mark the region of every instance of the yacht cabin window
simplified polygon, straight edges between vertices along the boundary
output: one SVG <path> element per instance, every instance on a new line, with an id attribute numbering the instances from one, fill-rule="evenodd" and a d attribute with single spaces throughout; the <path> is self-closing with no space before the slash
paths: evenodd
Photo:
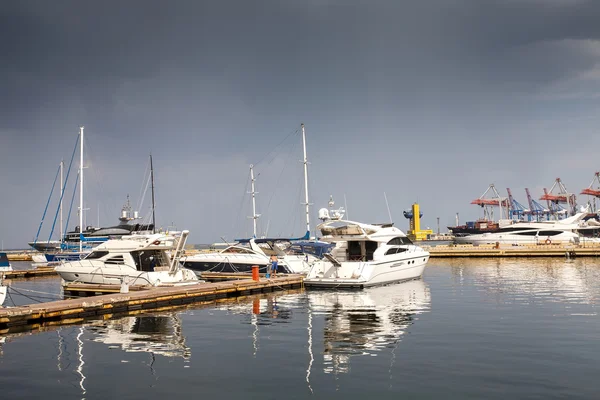
<path id="1" fill-rule="evenodd" d="M 385 255 L 388 255 L 400 253 L 407 251 L 409 249 L 403 248 L 391 248 L 386 251 Z"/>
<path id="2" fill-rule="evenodd" d="M 411 245 L 413 244 L 411 240 L 407 237 L 396 237 L 392 239 L 386 244 L 391 245 Z"/>
<path id="3" fill-rule="evenodd" d="M 117 255 L 119 256 L 114 256 L 106 260 L 105 261 L 106 264 L 116 264 L 116 265 L 125 263 L 124 262 L 124 258 L 123 255 Z"/>
<path id="4" fill-rule="evenodd" d="M 101 251 L 97 250 L 99 251 L 94 251 L 87 255 L 88 256 L 84 258 L 87 260 L 94 259 L 98 259 L 103 257 L 109 254 L 109 252 L 107 251 Z"/>

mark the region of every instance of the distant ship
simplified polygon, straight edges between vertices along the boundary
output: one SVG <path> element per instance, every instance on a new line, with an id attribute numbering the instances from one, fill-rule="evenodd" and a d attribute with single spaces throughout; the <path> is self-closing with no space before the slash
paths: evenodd
<path id="1" fill-rule="evenodd" d="M 482 233 L 491 232 L 497 232 L 500 228 L 499 222 L 494 221 L 486 219 L 479 219 L 475 221 L 468 221 L 465 225 L 450 226 L 446 227 L 455 235 L 478 234 Z"/>
<path id="2" fill-rule="evenodd" d="M 133 212 L 128 197 L 127 202 L 122 208 L 118 225 L 106 227 L 98 227 L 88 226 L 83 230 L 81 234 L 88 245 L 98 244 L 106 241 L 111 238 L 118 238 L 136 233 L 152 233 L 154 228 L 154 224 L 130 224 L 129 222 L 139 218 L 137 211 Z M 65 233 L 62 241 L 55 240 L 49 241 L 36 241 L 27 243 L 34 249 L 43 253 L 49 253 L 72 248 L 79 247 L 80 237 L 79 226 L 76 226 L 74 230 Z"/>

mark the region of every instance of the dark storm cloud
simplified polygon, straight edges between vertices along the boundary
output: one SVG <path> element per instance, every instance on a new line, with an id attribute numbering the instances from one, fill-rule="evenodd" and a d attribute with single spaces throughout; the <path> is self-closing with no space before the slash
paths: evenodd
<path id="1" fill-rule="evenodd" d="M 22 213 L 16 222 L 14 209 L 41 210 L 56 163 L 69 155 L 79 124 L 84 124 L 96 156 L 94 166 L 105 171 L 105 196 L 112 195 L 118 204 L 137 182 L 150 151 L 155 155 L 162 187 L 161 214 L 191 229 L 194 241 L 208 241 L 241 232 L 228 227 L 235 225 L 248 164 L 260 159 L 301 122 L 307 123 L 313 203 L 319 209 L 331 194 L 347 194 L 353 217 L 374 220 L 387 219 L 382 194 L 385 190 L 397 214 L 418 199 L 431 225 L 436 213 L 449 223 L 456 213 L 477 215 L 468 203 L 494 181 L 499 188 L 511 185 L 516 196 L 524 200 L 515 188 L 549 186 L 557 174 L 570 183 L 569 189 L 587 186 L 593 168 L 592 146 L 599 144 L 595 134 L 600 83 L 600 2 L 567 0 L 475 1 L 312 1 L 122 1 L 8 1 L 0 6 L 0 121 L 2 165 L 8 189 L 20 194 L 27 187 L 36 187 L 35 196 L 4 201 L 2 218 L 20 229 L 14 243 L 22 243 L 32 235 L 39 213 Z M 270 205 L 270 229 L 289 230 L 278 216 L 289 214 L 287 205 Z M 265 170 L 262 183 L 263 196 L 277 189 Z M 567 147 L 567 138 L 589 146 Z M 117 210 L 102 218 L 110 221 Z M 344 151 L 344 158 L 331 150 Z M 281 167 L 283 158 L 272 164 Z"/>

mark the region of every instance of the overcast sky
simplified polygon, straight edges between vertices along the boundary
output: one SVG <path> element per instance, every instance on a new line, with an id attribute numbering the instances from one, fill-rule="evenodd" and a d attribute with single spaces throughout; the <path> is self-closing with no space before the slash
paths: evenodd
<path id="1" fill-rule="evenodd" d="M 139 205 L 150 152 L 154 159 L 158 226 L 190 229 L 192 243 L 208 243 L 252 234 L 248 180 L 250 163 L 256 164 L 259 231 L 270 236 L 303 234 L 301 122 L 306 126 L 312 222 L 332 194 L 339 205 L 347 204 L 350 219 L 368 222 L 388 222 L 385 193 L 394 223 L 406 231 L 408 223 L 401 214 L 414 202 L 420 202 L 424 224 L 435 230 L 437 216 L 443 232 L 459 212 L 461 222 L 482 216 L 480 208 L 469 204 L 494 183 L 503 196 L 509 186 L 520 203 L 526 203 L 524 188 L 528 186 L 536 198 L 559 177 L 576 194 L 589 185 L 599 167 L 600 2 L 580 0 L 266 1 L 18 1 L 3 1 L 0 7 L 0 163 L 3 189 L 0 204 L 0 235 L 4 248 L 22 248 L 35 237 L 60 159 L 70 160 L 80 124 L 85 126 L 86 167 L 84 174 L 87 225 L 112 225 L 129 193 L 133 204 Z M 56 208 L 50 204 L 41 235 L 48 236 Z M 148 195 L 139 212 L 148 214 Z M 69 228 L 77 218 L 74 209 Z"/>

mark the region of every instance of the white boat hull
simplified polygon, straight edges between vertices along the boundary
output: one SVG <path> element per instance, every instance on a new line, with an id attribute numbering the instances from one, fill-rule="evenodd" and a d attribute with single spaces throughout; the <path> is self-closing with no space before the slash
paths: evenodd
<path id="1" fill-rule="evenodd" d="M 198 279 L 196 275 L 193 271 L 186 269 L 180 269 L 173 273 L 166 271 L 139 271 L 126 265 L 108 265 L 104 264 L 100 267 L 92 261 L 81 260 L 83 261 L 66 263 L 58 266 L 55 269 L 62 279 L 67 282 L 77 282 L 91 284 L 120 284 L 124 282 L 130 285 L 140 285 L 159 286 L 165 284 L 188 283 L 197 283 Z"/>
<path id="2" fill-rule="evenodd" d="M 422 274 L 429 258 L 429 252 L 419 252 L 419 254 L 412 254 L 410 258 L 392 260 L 365 262 L 343 262 L 338 266 L 328 261 L 316 262 L 304 281 L 305 286 L 310 287 L 345 288 L 361 288 L 391 283 L 411 280 L 420 278 Z"/>
<path id="3" fill-rule="evenodd" d="M 579 238 L 578 234 L 566 231 L 552 237 L 544 236 L 528 236 L 508 233 L 504 234 L 494 233 L 489 233 L 469 235 L 455 238 L 455 243 L 460 244 L 471 244 L 475 245 L 496 244 L 526 245 L 561 244 L 572 244 L 579 240 L 583 242 L 584 238 Z M 585 241 L 593 242 L 593 239 L 589 239 Z"/>
<path id="4" fill-rule="evenodd" d="M 2 306 L 5 300 L 7 293 L 7 286 L 5 286 L 0 283 L 0 306 Z"/>

